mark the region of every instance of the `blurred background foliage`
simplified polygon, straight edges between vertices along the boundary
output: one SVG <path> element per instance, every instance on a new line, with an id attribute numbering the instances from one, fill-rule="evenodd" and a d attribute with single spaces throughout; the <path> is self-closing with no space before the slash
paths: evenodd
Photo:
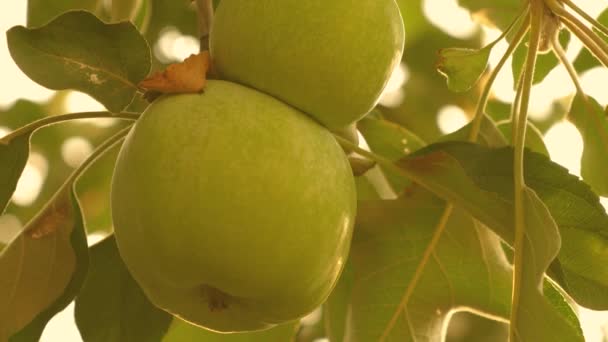
<path id="1" fill-rule="evenodd" d="M 435 71 L 438 49 L 449 47 L 479 47 L 488 42 L 488 33 L 471 21 L 465 32 L 448 33 L 428 19 L 429 2 L 437 3 L 442 1 L 397 0 L 401 9 L 407 36 L 403 62 L 379 107 L 380 115 L 404 127 L 426 142 L 436 141 L 440 136 L 460 128 L 472 116 L 480 90 L 478 86 L 465 93 L 453 93 L 448 90 L 444 77 Z M 52 126 L 38 131 L 31 140 L 32 152 L 26 171 L 6 215 L 0 218 L 0 242 L 5 242 L 40 209 L 76 166 L 103 140 L 124 127 L 124 122 L 96 119 Z M 153 71 L 159 70 L 169 63 L 181 60 L 198 50 L 196 10 L 189 0 L 137 0 L 132 2 L 137 9 L 136 23 L 147 39 L 153 52 Z M 77 188 L 90 234 L 107 235 L 111 230 L 111 216 L 109 203 L 111 174 L 117 149 L 96 163 L 80 180 Z M 42 117 L 76 111 L 101 110 L 100 105 L 84 95 L 63 91 L 56 92 L 46 101 L 37 102 L 21 99 L 0 108 L 0 135 Z M 466 313 L 456 313 L 450 324 L 448 341 L 488 342 L 506 339 L 506 325 Z M 96 0 L 29 0 L 29 7 L 38 9 L 28 12 L 27 26 L 37 26 L 68 9 L 83 8 L 94 12 L 106 21 L 113 20 L 107 2 Z M 542 133 L 546 133 L 554 124 L 564 118 L 568 106 L 567 99 L 557 98 L 550 101 L 543 115 L 531 117 Z M 317 312 L 303 321 L 298 341 L 312 341 L 325 336 L 321 314 Z M 498 96 L 493 98 L 487 113 L 497 121 L 509 118 L 510 105 Z M 576 61 L 578 70 L 588 70 L 596 66 L 596 61 L 584 52 Z M 461 1 L 468 4 L 476 1 Z"/>

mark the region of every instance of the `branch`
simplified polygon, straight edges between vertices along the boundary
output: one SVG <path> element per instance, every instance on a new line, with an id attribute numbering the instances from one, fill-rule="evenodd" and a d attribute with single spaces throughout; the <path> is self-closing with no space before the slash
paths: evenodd
<path id="1" fill-rule="evenodd" d="M 213 22 L 214 11 L 213 4 L 213 0 L 196 0 L 199 25 L 200 43 L 200 50 L 201 52 L 209 50 L 209 38 L 211 29 Z"/>

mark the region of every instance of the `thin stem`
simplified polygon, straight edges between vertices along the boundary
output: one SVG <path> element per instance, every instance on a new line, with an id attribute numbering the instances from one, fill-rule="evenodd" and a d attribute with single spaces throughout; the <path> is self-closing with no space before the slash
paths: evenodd
<path id="1" fill-rule="evenodd" d="M 579 95 L 582 96 L 583 102 L 589 116 L 591 120 L 595 123 L 596 127 L 600 127 L 603 125 L 599 120 L 598 116 L 594 114 L 594 110 L 592 105 L 581 84 L 578 76 L 576 71 L 574 67 L 567 58 L 566 54 L 561 45 L 558 39 L 554 39 L 552 43 L 553 49 L 557 57 L 560 61 L 563 66 L 565 67 L 575 86 Z M 601 134 L 600 134 L 605 146 L 608 146 L 608 137 L 603 130 L 600 130 Z"/>
<path id="2" fill-rule="evenodd" d="M 518 310 L 521 294 L 521 290 L 523 278 L 523 264 L 525 236 L 525 211 L 523 195 L 526 187 L 524 175 L 524 151 L 528 112 L 535 68 L 542 33 L 541 29 L 544 17 L 544 3 L 540 0 L 533 0 L 531 10 L 531 29 L 528 52 L 523 72 L 524 76 L 522 86 L 521 104 L 519 109 L 517 130 L 515 131 L 514 146 L 515 151 L 514 156 L 514 201 L 515 213 L 514 267 L 512 298 L 509 339 L 512 341 L 517 341 L 517 330 Z"/>
<path id="3" fill-rule="evenodd" d="M 132 125 L 121 130 L 106 140 L 97 147 L 78 168 L 75 169 L 61 186 L 50 199 L 44 207 L 47 207 L 58 200 L 63 195 L 68 191 L 83 173 L 108 151 L 125 137 L 131 129 Z"/>
<path id="4" fill-rule="evenodd" d="M 523 89 L 523 79 L 525 73 L 521 72 L 517 82 L 516 91 L 516 95 L 514 101 L 512 105 L 511 114 L 510 120 L 511 120 L 512 127 L 510 139 L 512 143 L 514 140 L 514 135 L 516 130 L 518 126 L 519 113 L 519 109 L 521 105 L 521 101 Z"/>
<path id="5" fill-rule="evenodd" d="M 469 141 L 474 142 L 477 140 L 481 127 L 482 120 L 484 116 L 492 87 L 499 73 L 506 63 L 508 59 L 519 45 L 528 30 L 528 25 L 525 24 L 518 30 L 504 55 L 499 62 L 490 75 L 485 85 L 477 105 L 476 111 L 471 130 L 469 134 Z M 528 9 L 524 11 L 525 16 L 526 23 L 528 19 Z"/>
<path id="6" fill-rule="evenodd" d="M 564 19 L 563 23 L 569 30 L 577 36 L 577 37 L 583 44 L 596 58 L 596 59 L 606 67 L 608 67 L 608 54 L 606 53 L 591 39 L 578 27 L 572 23 Z"/>
<path id="7" fill-rule="evenodd" d="M 545 0 L 548 7 L 558 16 L 563 19 L 562 23 L 583 42 L 587 49 L 589 49 L 604 66 L 608 67 L 608 44 L 591 30 L 570 13 L 564 9 L 562 5 L 556 0 Z"/>
<path id="8" fill-rule="evenodd" d="M 557 38 L 554 38 L 552 42 L 552 46 L 556 56 L 560 62 L 565 68 L 569 75 L 579 94 L 586 96 L 583 89 L 578 77 L 576 70 L 567 58 L 566 54 Z"/>
<path id="9" fill-rule="evenodd" d="M 586 12 L 583 10 L 570 0 L 561 0 L 562 2 L 568 6 L 591 24 L 598 30 L 603 33 L 603 34 L 608 36 L 608 28 L 592 17 Z"/>
<path id="10" fill-rule="evenodd" d="M 0 143 L 7 144 L 13 139 L 24 134 L 28 134 L 42 127 L 53 124 L 68 121 L 80 119 L 103 118 L 112 118 L 136 121 L 140 116 L 140 114 L 132 113 L 120 113 L 116 114 L 102 111 L 100 112 L 84 112 L 61 115 L 50 116 L 30 123 L 17 129 L 0 139 Z"/>
<path id="11" fill-rule="evenodd" d="M 97 147 L 81 165 L 71 174 L 66 182 L 67 183 L 71 181 L 73 182 L 77 180 L 79 176 L 83 173 L 109 150 L 124 138 L 128 134 L 132 127 L 132 125 L 130 125 L 122 129 L 107 139 Z"/>
<path id="12" fill-rule="evenodd" d="M 200 45 L 200 50 L 201 52 L 209 50 L 209 38 L 211 29 L 213 22 L 214 11 L 213 4 L 213 0 L 196 0 L 197 9 L 199 25 Z"/>

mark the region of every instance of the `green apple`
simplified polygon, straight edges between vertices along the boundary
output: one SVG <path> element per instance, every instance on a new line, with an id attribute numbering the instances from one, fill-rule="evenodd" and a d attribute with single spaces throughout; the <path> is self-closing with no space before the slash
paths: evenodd
<path id="1" fill-rule="evenodd" d="M 116 240 L 122 257 L 134 277 L 154 304 L 187 321 L 214 331 L 227 332 L 259 330 L 299 318 L 313 310 L 326 299 L 336 282 L 347 258 L 356 208 L 355 184 L 347 159 L 331 133 L 306 115 L 263 93 L 226 81 L 209 81 L 204 93 L 162 97 L 148 108 L 128 135 L 118 158 L 112 185 L 112 206 Z"/>
<path id="2" fill-rule="evenodd" d="M 222 78 L 247 85 L 272 95 L 312 116 L 330 129 L 335 130 L 352 123 L 366 114 L 375 106 L 392 72 L 401 60 L 404 44 L 404 28 L 399 9 L 394 0 L 226 0 L 222 0 L 218 7 L 210 35 L 210 50 L 215 69 Z"/>

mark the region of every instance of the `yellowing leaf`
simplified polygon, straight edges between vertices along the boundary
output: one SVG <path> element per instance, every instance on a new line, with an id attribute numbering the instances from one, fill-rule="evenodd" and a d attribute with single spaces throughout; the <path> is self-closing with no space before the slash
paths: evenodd
<path id="1" fill-rule="evenodd" d="M 139 87 L 143 88 L 150 91 L 155 91 L 163 93 L 196 93 L 202 91 L 206 83 L 206 74 L 209 69 L 210 63 L 209 53 L 205 51 L 195 55 L 193 54 L 182 62 L 169 65 L 165 71 L 156 73 L 139 83 Z"/>
<path id="2" fill-rule="evenodd" d="M 72 301 L 84 279 L 88 265 L 87 245 L 83 220 L 79 204 L 73 191 L 72 182 L 67 184 L 0 254 L 0 341 L 7 341 L 10 337 L 19 341 L 33 341 L 38 339 L 48 321 Z"/>

